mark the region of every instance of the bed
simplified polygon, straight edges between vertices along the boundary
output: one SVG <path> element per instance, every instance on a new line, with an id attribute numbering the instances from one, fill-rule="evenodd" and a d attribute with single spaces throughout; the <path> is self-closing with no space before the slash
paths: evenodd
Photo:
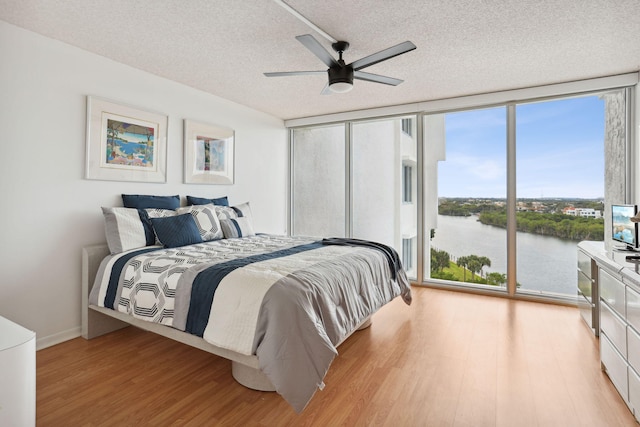
<path id="1" fill-rule="evenodd" d="M 162 335 L 231 360 L 233 377 L 241 384 L 252 389 L 277 392 L 298 412 L 302 411 L 317 390 L 324 387 L 323 379 L 337 353 L 336 347 L 356 330 L 369 326 L 373 313 L 399 295 L 407 304 L 411 303 L 411 290 L 396 252 L 385 245 L 354 239 L 322 239 L 249 233 L 237 237 L 220 238 L 170 247 L 156 244 L 113 252 L 112 245 L 96 245 L 83 248 L 83 337 L 89 339 L 131 325 Z M 242 234 L 237 226 L 234 232 Z"/>

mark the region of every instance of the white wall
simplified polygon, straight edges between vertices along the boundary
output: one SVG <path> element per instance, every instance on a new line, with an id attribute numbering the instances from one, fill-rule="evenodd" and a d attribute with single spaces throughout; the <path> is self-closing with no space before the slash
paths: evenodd
<path id="1" fill-rule="evenodd" d="M 286 230 L 287 138 L 283 122 L 276 118 L 162 78 L 129 67 L 0 21 L 0 315 L 37 332 L 39 348 L 80 335 L 81 247 L 105 241 L 100 206 L 121 206 L 120 193 L 169 195 L 178 194 L 184 199 L 187 194 L 205 197 L 229 196 L 231 204 L 251 201 L 256 231 L 284 234 Z M 169 116 L 167 182 L 160 184 L 84 180 L 86 103 L 86 95 L 102 97 L 126 104 L 165 113 Z M 235 184 L 230 186 L 183 185 L 183 122 L 185 118 L 231 127 L 236 131 Z"/>

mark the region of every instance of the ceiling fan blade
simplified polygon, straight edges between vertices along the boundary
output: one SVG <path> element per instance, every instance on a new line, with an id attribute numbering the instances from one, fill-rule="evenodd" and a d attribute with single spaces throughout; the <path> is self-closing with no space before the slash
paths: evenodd
<path id="1" fill-rule="evenodd" d="M 296 36 L 296 39 L 299 41 L 320 59 L 326 65 L 330 68 L 333 66 L 339 66 L 337 60 L 310 34 Z"/>
<path id="2" fill-rule="evenodd" d="M 399 44 L 355 61 L 351 65 L 355 71 L 357 71 L 364 68 L 378 63 L 410 51 L 416 49 L 416 47 L 411 41 L 406 41 Z"/>
<path id="3" fill-rule="evenodd" d="M 265 76 L 270 77 L 295 76 L 304 75 L 317 75 L 321 74 L 326 75 L 328 71 L 292 71 L 290 72 L 267 72 L 263 73 Z"/>
<path id="4" fill-rule="evenodd" d="M 385 76 L 359 71 L 354 71 L 354 79 L 364 80 L 367 81 L 385 84 L 389 85 L 396 86 L 403 82 L 403 80 Z"/>

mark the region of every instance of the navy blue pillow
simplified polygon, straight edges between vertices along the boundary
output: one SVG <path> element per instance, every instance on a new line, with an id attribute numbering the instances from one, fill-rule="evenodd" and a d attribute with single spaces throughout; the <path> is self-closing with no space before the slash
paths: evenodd
<path id="1" fill-rule="evenodd" d="M 227 196 L 216 198 L 211 199 L 207 198 L 203 198 L 191 196 L 187 196 L 187 206 L 195 205 L 199 205 L 212 204 L 219 206 L 229 206 L 228 200 Z"/>
<path id="2" fill-rule="evenodd" d="M 192 215 L 188 213 L 186 214 L 160 218 L 149 218 L 159 240 L 166 248 L 170 248 L 203 242 L 202 238 Z"/>
<path id="3" fill-rule="evenodd" d="M 146 241 L 146 246 L 150 246 L 155 244 L 156 237 L 154 233 L 153 226 L 151 219 L 148 214 L 146 210 L 142 209 L 138 209 L 138 213 L 142 224 L 145 235 Z"/>
<path id="4" fill-rule="evenodd" d="M 151 208 L 164 209 L 169 209 L 174 210 L 180 207 L 180 200 L 179 195 L 171 196 L 138 195 L 122 194 L 123 205 L 128 208 L 147 209 Z"/>

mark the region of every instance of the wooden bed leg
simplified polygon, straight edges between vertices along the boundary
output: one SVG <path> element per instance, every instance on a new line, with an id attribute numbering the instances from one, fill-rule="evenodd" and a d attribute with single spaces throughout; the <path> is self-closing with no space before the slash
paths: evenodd
<path id="1" fill-rule="evenodd" d="M 275 388 L 265 374 L 257 368 L 253 368 L 235 361 L 232 361 L 232 375 L 237 382 L 246 387 L 254 390 L 263 391 L 275 391 Z"/>

